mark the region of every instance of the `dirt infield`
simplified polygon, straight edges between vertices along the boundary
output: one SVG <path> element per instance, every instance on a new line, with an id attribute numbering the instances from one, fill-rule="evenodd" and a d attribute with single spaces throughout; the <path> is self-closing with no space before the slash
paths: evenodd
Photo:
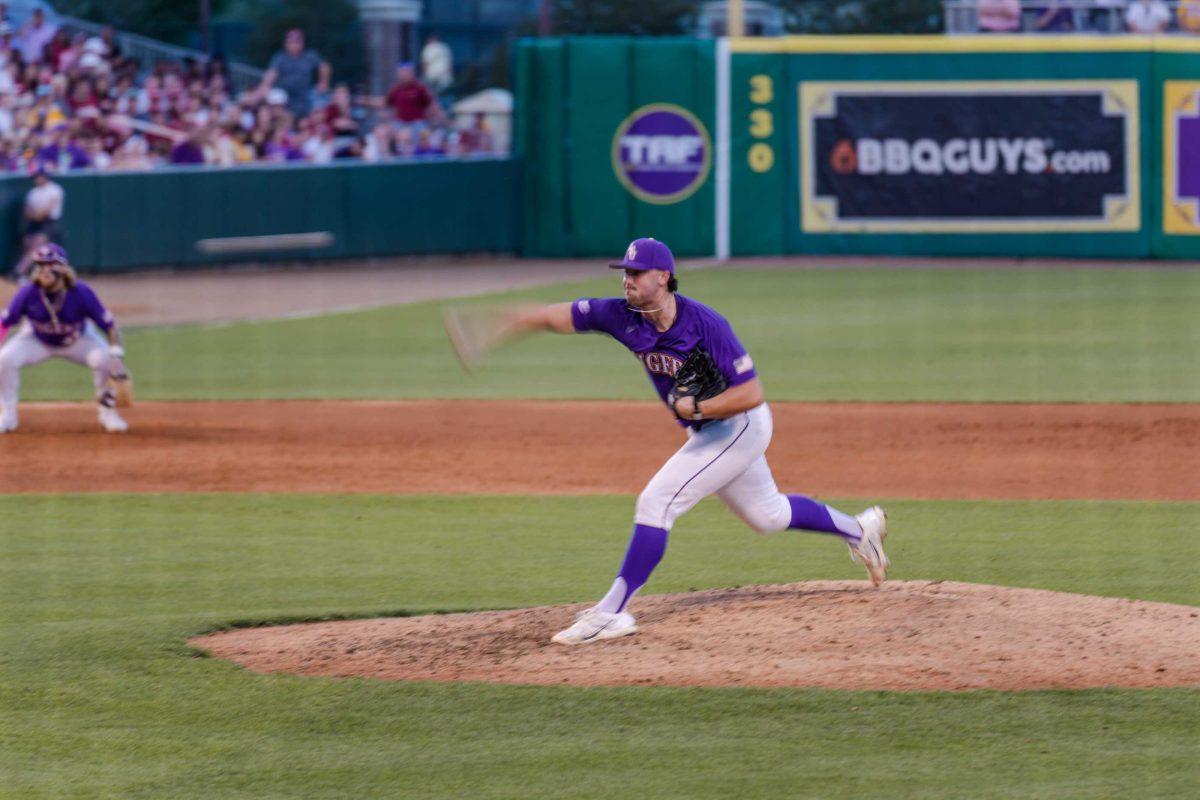
<path id="1" fill-rule="evenodd" d="M 133 431 L 116 437 L 99 432 L 91 405 L 24 404 L 19 432 L 0 437 L 0 492 L 180 492 L 203 491 L 557 494 L 636 493 L 682 440 L 655 403 L 555 402 L 345 402 L 142 403 L 128 412 Z M 775 404 L 776 433 L 769 455 L 778 483 L 786 489 L 827 496 L 994 499 L 1108 498 L 1162 500 L 1200 500 L 1200 405 L 1081 405 L 847 404 Z M 620 432 L 612 436 L 581 435 L 581 430 Z"/>
<path id="2" fill-rule="evenodd" d="M 1200 685 L 1200 608 L 955 583 L 897 582 L 872 591 L 865 582 L 819 582 L 639 598 L 636 607 L 642 634 L 572 651 L 548 644 L 551 633 L 569 624 L 574 608 L 561 607 L 241 630 L 193 642 L 255 670 L 390 679 L 593 685 L 776 686 L 870 689 L 1014 689 Z M 636 493 L 682 440 L 656 404 L 595 402 L 298 402 L 144 403 L 129 411 L 132 432 L 117 436 L 99 433 L 90 404 L 24 405 L 20 431 L 0 437 L 0 486 L 5 492 L 196 491 L 566 494 Z M 776 433 L 769 455 L 780 486 L 809 494 L 878 497 L 1011 499 L 1067 498 L 1200 500 L 1200 405 L 1071 405 L 776 404 L 775 405 Z M 582 418 L 590 431 L 615 431 L 620 435 L 579 437 Z"/>
<path id="3" fill-rule="evenodd" d="M 256 671 L 399 680 L 460 681 L 525 684 L 810 687 L 889 690 L 1072 689 L 1103 686 L 1148 687 L 1200 684 L 1200 609 L 1185 606 L 951 582 L 894 582 L 875 590 L 866 583 L 823 581 L 645 597 L 637 602 L 641 633 L 596 645 L 569 648 L 549 643 L 549 636 L 569 623 L 578 606 L 298 625 L 233 631 L 194 639 L 190 643 Z"/>

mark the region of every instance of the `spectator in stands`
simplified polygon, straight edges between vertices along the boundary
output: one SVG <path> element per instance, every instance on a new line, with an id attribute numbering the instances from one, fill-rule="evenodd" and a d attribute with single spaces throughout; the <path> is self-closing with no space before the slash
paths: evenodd
<path id="1" fill-rule="evenodd" d="M 142 169 L 169 162 L 232 165 L 255 160 L 308 160 L 320 163 L 343 158 L 384 159 L 476 152 L 490 133 L 467 126 L 461 132 L 451 127 L 433 91 L 418 80 L 411 64 L 398 69 L 397 82 L 389 96 L 356 103 L 381 109 L 397 126 L 384 125 L 363 138 L 379 120 L 358 108 L 345 83 L 306 116 L 294 113 L 281 70 L 265 93 L 258 88 L 233 97 L 223 63 L 157 59 L 149 75 L 138 74 L 138 64 L 117 54 L 111 28 L 99 36 L 70 35 L 69 25 L 61 35 L 55 31 L 34 60 L 25 58 L 26 27 L 20 42 L 0 24 L 0 170 L 26 173 L 42 162 L 58 170 L 89 168 Z M 53 27 L 43 22 L 36 26 L 44 36 Z"/>
<path id="2" fill-rule="evenodd" d="M 442 128 L 427 128 L 419 129 L 416 136 L 416 143 L 414 151 L 414 155 L 421 157 L 446 156 L 446 138 Z"/>
<path id="3" fill-rule="evenodd" d="M 1049 0 L 1049 5 L 1032 8 L 1036 15 L 1031 27 L 1035 32 L 1044 33 L 1069 32 L 1074 29 L 1073 15 L 1071 9 L 1060 5 L 1058 0 Z"/>
<path id="4" fill-rule="evenodd" d="M 494 139 L 486 118 L 486 114 L 479 112 L 474 117 L 472 126 L 460 132 L 458 143 L 458 151 L 463 154 L 482 153 L 490 153 L 494 151 Z"/>
<path id="5" fill-rule="evenodd" d="M 8 22 L 0 22 L 0 67 L 8 67 L 10 64 L 17 63 L 24 57 L 16 48 L 14 41 L 14 36 L 15 28 Z"/>
<path id="6" fill-rule="evenodd" d="M 61 243 L 60 221 L 62 216 L 65 198 L 65 194 L 61 186 L 53 181 L 44 167 L 39 167 L 33 175 L 33 186 L 26 195 L 23 206 L 22 224 L 23 230 L 23 254 L 14 271 L 18 277 L 24 277 L 31 263 L 32 255 L 38 247 L 50 242 Z"/>
<path id="7" fill-rule="evenodd" d="M 1079 18 L 1084 23 L 1080 30 L 1090 30 L 1099 33 L 1119 33 L 1124 31 L 1124 22 L 1125 0 L 1091 0 L 1091 8 L 1080 14 Z"/>
<path id="8" fill-rule="evenodd" d="M 101 54 L 105 59 L 116 60 L 122 58 L 122 50 L 116 40 L 114 28 L 110 25 L 105 25 L 101 30 L 99 39 L 104 48 Z"/>
<path id="9" fill-rule="evenodd" d="M 99 135 L 91 135 L 82 139 L 82 146 L 88 157 L 93 169 L 106 170 L 110 168 L 112 163 L 112 158 L 104 148 L 104 143 L 102 139 Z"/>
<path id="10" fill-rule="evenodd" d="M 1171 15 L 1166 5 L 1160 0 L 1136 0 L 1126 11 L 1125 20 L 1128 31 L 1138 34 L 1153 34 L 1165 32 L 1171 21 Z"/>
<path id="11" fill-rule="evenodd" d="M 126 139 L 114 152 L 111 169 L 137 170 L 148 169 L 155 165 L 151 157 L 147 140 L 140 135 L 135 134 Z"/>
<path id="12" fill-rule="evenodd" d="M 453 54 L 449 47 L 435 34 L 429 34 L 420 55 L 421 73 L 424 81 L 434 93 L 441 93 L 447 90 L 453 82 Z"/>
<path id="13" fill-rule="evenodd" d="M 399 127 L 395 133 L 394 138 L 393 153 L 400 158 L 410 158 L 415 155 L 416 143 L 412 127 Z"/>
<path id="14" fill-rule="evenodd" d="M 295 116 L 302 117 L 310 112 L 312 91 L 323 93 L 328 91 L 331 69 L 328 63 L 313 50 L 305 48 L 304 33 L 297 28 L 286 32 L 284 49 L 274 55 L 257 91 L 262 97 L 275 86 L 287 92 L 287 105 Z M 314 72 L 317 78 L 314 84 Z"/>
<path id="15" fill-rule="evenodd" d="M 35 96 L 32 109 L 34 120 L 33 127 L 40 131 L 47 131 L 65 125 L 67 117 L 63 107 L 55 97 L 51 86 L 47 84 L 39 84 L 34 94 Z"/>
<path id="16" fill-rule="evenodd" d="M 12 25 L 12 21 L 7 3 L 0 3 L 0 24 L 5 24 Z"/>
<path id="17" fill-rule="evenodd" d="M 385 105 L 391 109 L 396 123 L 401 126 L 418 125 L 441 122 L 444 117 L 435 96 L 426 85 L 417 79 L 415 69 L 411 62 L 403 62 L 398 65 L 396 73 L 396 81 L 382 102 L 377 98 L 368 98 L 363 102 L 381 107 Z"/>
<path id="18" fill-rule="evenodd" d="M 91 58 L 99 71 L 108 73 L 111 69 L 112 58 L 108 55 L 108 45 L 98 36 L 89 37 L 83 41 L 77 63 L 83 68 L 85 58 Z"/>
<path id="19" fill-rule="evenodd" d="M 99 107 L 99 100 L 92 84 L 86 80 L 79 80 L 73 86 L 70 91 L 70 95 L 68 99 L 68 104 L 72 112 L 77 115 L 85 107 Z"/>
<path id="20" fill-rule="evenodd" d="M 58 30 L 57 26 L 47 20 L 42 9 L 38 6 L 30 17 L 22 26 L 18 38 L 18 45 L 24 56 L 25 62 L 36 63 L 43 61 L 43 50 L 55 36 Z"/>
<path id="21" fill-rule="evenodd" d="M 1021 9 L 1019 0 L 978 0 L 977 4 L 978 26 L 980 32 L 989 33 L 1010 33 L 1020 30 L 1021 24 Z"/>
<path id="22" fill-rule="evenodd" d="M 10 87 L 0 91 L 0 139 L 7 143 L 15 135 L 17 122 L 15 88 Z"/>
<path id="23" fill-rule="evenodd" d="M 294 143 L 292 135 L 287 127 L 281 126 L 274 129 L 262 151 L 262 160 L 274 162 L 299 161 L 304 159 L 304 154 Z"/>
<path id="24" fill-rule="evenodd" d="M 173 165 L 203 165 L 206 161 L 204 150 L 204 146 L 206 139 L 206 132 L 204 128 L 198 127 L 174 144 L 170 151 L 169 162 Z"/>
<path id="25" fill-rule="evenodd" d="M 58 29 L 42 49 L 41 61 L 57 73 L 64 69 L 62 54 L 68 51 L 72 45 L 69 33 L 63 29 Z"/>
<path id="26" fill-rule="evenodd" d="M 161 80 L 159 76 L 151 74 L 145 78 L 141 88 L 137 90 L 132 109 L 133 113 L 139 116 L 145 116 L 158 109 L 162 95 Z"/>
<path id="27" fill-rule="evenodd" d="M 234 121 L 220 127 L 214 142 L 214 163 L 219 166 L 230 167 L 252 162 L 255 154 L 249 145 L 247 131 Z"/>
<path id="28" fill-rule="evenodd" d="M 330 102 L 323 111 L 323 121 L 338 135 L 352 136 L 359 132 L 359 125 L 354 116 L 351 94 L 348 85 L 344 83 L 339 83 L 334 88 Z"/>
<path id="29" fill-rule="evenodd" d="M 1200 0 L 1182 0 L 1176 10 L 1176 18 L 1180 30 L 1192 33 L 1200 33 Z"/>
<path id="30" fill-rule="evenodd" d="M 333 130 L 329 126 L 322 124 L 310 127 L 310 132 L 302 144 L 301 149 L 306 159 L 312 163 L 325 164 L 333 161 L 337 149 Z"/>
<path id="31" fill-rule="evenodd" d="M 53 163 L 59 170 L 87 168 L 91 163 L 85 150 L 79 146 L 66 123 L 62 123 L 54 127 L 47 142 L 37 153 L 37 161 L 44 165 Z"/>
<path id="32" fill-rule="evenodd" d="M 367 137 L 363 149 L 363 157 L 366 162 L 377 162 L 386 160 L 394 156 L 393 141 L 393 129 L 389 124 L 382 122 L 377 124 Z"/>

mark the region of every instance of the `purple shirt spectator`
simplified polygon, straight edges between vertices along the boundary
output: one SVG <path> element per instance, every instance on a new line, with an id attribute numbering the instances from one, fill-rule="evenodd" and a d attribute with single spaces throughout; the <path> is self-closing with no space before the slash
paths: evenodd
<path id="1" fill-rule="evenodd" d="M 189 138 L 173 146 L 170 152 L 169 159 L 170 163 L 174 165 L 203 165 L 205 161 L 204 153 L 201 147 Z"/>
<path id="2" fill-rule="evenodd" d="M 289 142 L 283 142 L 271 141 L 266 144 L 263 150 L 265 160 L 278 162 L 281 161 L 291 161 L 304 160 L 304 155 L 302 151 L 294 146 Z"/>
<path id="3" fill-rule="evenodd" d="M 1075 30 L 1072 9 L 1058 5 L 1057 0 L 1053 0 L 1046 6 L 1035 7 L 1030 9 L 1036 14 L 1033 24 L 1033 30 L 1040 32 L 1063 32 Z"/>
<path id="4" fill-rule="evenodd" d="M 37 152 L 36 160 L 44 164 L 50 164 L 60 168 L 73 169 L 83 169 L 92 165 L 91 159 L 86 151 L 73 142 L 63 145 L 55 143 L 42 148 Z"/>

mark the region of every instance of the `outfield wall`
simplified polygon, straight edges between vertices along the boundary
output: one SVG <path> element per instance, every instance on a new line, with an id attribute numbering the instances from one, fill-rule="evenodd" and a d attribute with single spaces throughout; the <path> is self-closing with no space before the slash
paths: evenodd
<path id="1" fill-rule="evenodd" d="M 1163 37 L 794 37 L 719 41 L 589 38 L 529 41 L 518 44 L 518 148 L 527 163 L 523 244 L 531 255 L 609 255 L 636 235 L 656 235 L 686 255 L 831 253 L 1113 257 L 1200 257 L 1200 40 Z"/>
<path id="2" fill-rule="evenodd" d="M 144 172 L 64 174 L 55 178 L 65 189 L 64 242 L 74 264 L 90 272 L 152 266 L 197 265 L 235 261 L 337 258 L 449 252 L 513 252 L 519 248 L 520 164 L 512 158 L 323 166 L 248 166 L 231 169 L 177 168 Z M 31 182 L 26 178 L 0 179 L 0 247 L 11 256 L 18 251 L 21 204 Z"/>

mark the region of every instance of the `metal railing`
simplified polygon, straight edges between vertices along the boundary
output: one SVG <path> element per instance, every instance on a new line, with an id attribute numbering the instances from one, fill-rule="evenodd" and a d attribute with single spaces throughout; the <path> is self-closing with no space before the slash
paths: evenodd
<path id="1" fill-rule="evenodd" d="M 1089 34 L 1126 34 L 1125 13 L 1131 3 L 1120 0 L 1102 3 L 1095 0 L 1057 0 L 1058 7 L 1069 10 L 1073 24 L 1073 31 L 1039 31 L 1034 26 L 1035 20 L 1052 4 L 1050 0 L 1021 0 L 1021 26 L 1010 33 L 1033 34 L 1053 33 L 1059 35 L 1072 33 Z M 966 34 L 991 33 L 978 28 L 977 0 L 943 0 L 945 30 L 946 34 Z M 1166 32 L 1189 36 L 1199 35 L 1200 31 L 1192 31 L 1181 27 L 1178 9 L 1182 6 L 1189 6 L 1195 10 L 1197 21 L 1200 25 L 1200 2 L 1173 0 L 1161 3 L 1170 11 L 1171 19 Z"/>
<path id="2" fill-rule="evenodd" d="M 139 35 L 114 29 L 114 39 L 127 57 L 134 59 L 142 66 L 143 70 L 150 71 L 158 60 L 178 61 L 189 59 L 206 64 L 211 56 L 201 51 L 177 46 Z M 233 88 L 239 91 L 256 87 L 261 80 L 264 70 L 237 62 L 226 62 L 229 81 Z M 86 20 L 62 15 L 57 15 L 56 20 L 59 25 L 69 30 L 79 31 L 91 35 L 99 36 L 106 26 Z"/>

